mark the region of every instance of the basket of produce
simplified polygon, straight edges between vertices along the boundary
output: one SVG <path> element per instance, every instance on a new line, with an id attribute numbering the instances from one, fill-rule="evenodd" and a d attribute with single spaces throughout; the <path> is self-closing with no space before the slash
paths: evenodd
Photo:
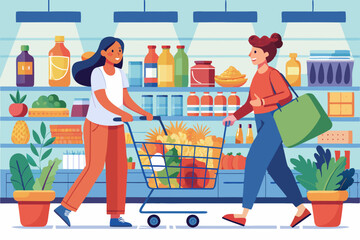
<path id="1" fill-rule="evenodd" d="M 244 85 L 247 81 L 246 75 L 244 74 L 240 74 L 242 73 L 235 68 L 236 67 L 230 66 L 229 68 L 220 75 L 216 75 L 215 78 L 216 83 L 221 86 L 224 87 L 240 87 Z"/>
<path id="2" fill-rule="evenodd" d="M 66 105 L 65 101 L 59 99 L 59 98 L 56 94 L 52 94 L 48 96 L 41 96 L 34 102 L 33 102 L 32 106 L 29 110 L 28 116 L 31 117 L 69 117 L 69 111 L 66 107 Z"/>

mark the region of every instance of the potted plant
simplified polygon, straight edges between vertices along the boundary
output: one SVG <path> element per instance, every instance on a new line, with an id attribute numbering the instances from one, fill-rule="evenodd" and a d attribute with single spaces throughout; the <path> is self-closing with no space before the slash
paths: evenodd
<path id="1" fill-rule="evenodd" d="M 130 156 L 127 160 L 127 163 L 128 169 L 135 169 L 135 162 L 133 162 L 133 158 L 131 157 Z"/>
<path id="2" fill-rule="evenodd" d="M 317 153 L 314 154 L 316 161 L 312 162 L 309 158 L 307 162 L 303 157 L 299 155 L 299 159 L 291 159 L 291 163 L 296 167 L 294 169 L 300 173 L 296 178 L 308 191 L 307 196 L 308 200 L 312 203 L 315 225 L 319 227 L 335 227 L 339 226 L 341 222 L 343 202 L 347 200 L 348 196 L 348 192 L 346 190 L 353 184 L 354 180 L 353 178 L 355 171 L 354 169 L 345 170 L 346 161 L 346 157 L 341 157 L 337 160 L 331 157 L 329 149 L 325 151 L 321 146 L 317 146 Z"/>
<path id="3" fill-rule="evenodd" d="M 26 227 L 41 227 L 47 225 L 50 204 L 55 198 L 55 192 L 51 190 L 52 188 L 52 184 L 55 179 L 55 175 L 61 161 L 57 158 L 48 161 L 48 165 L 42 169 L 40 163 L 50 155 L 51 151 L 47 150 L 44 154 L 38 152 L 33 144 L 31 149 L 35 155 L 39 156 L 39 165 L 37 165 L 31 156 L 27 154 L 27 157 L 19 153 L 13 155 L 10 160 L 11 181 L 15 190 L 13 194 L 14 199 L 18 202 L 20 219 L 21 224 Z M 41 123 L 41 134 L 43 138 L 41 149 L 45 146 L 49 146 L 55 139 L 50 139 L 46 140 L 46 129 L 45 124 Z M 35 180 L 29 165 L 36 166 L 40 169 L 40 176 Z M 36 142 L 40 139 L 38 134 L 33 130 L 33 136 Z M 35 149 L 37 154 L 35 154 Z"/>
<path id="4" fill-rule="evenodd" d="M 15 98 L 12 94 L 10 94 L 10 98 L 11 98 L 13 102 L 9 107 L 9 113 L 14 117 L 23 117 L 27 114 L 28 110 L 28 109 L 27 105 L 23 103 L 25 100 L 27 95 L 25 95 L 21 97 L 19 91 L 17 91 L 16 96 Z"/>

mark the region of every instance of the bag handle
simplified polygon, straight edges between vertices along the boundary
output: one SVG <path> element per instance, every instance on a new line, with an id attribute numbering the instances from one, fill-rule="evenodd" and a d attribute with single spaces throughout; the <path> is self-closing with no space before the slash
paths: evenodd
<path id="1" fill-rule="evenodd" d="M 298 95 L 291 85 L 289 83 L 285 77 L 281 72 L 279 72 L 284 80 L 287 84 L 288 86 L 295 95 L 297 97 L 294 99 L 298 101 L 299 96 Z M 270 83 L 272 87 L 274 94 L 276 94 L 276 92 L 271 82 L 271 80 L 270 78 Z M 281 107 L 282 107 L 278 102 L 277 104 L 278 108 L 281 112 Z"/>

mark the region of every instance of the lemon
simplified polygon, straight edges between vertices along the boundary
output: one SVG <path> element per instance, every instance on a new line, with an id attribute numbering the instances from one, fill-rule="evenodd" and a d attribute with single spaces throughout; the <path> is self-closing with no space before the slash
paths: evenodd
<path id="1" fill-rule="evenodd" d="M 68 73 L 69 67 L 69 57 L 57 56 L 49 56 L 50 70 L 50 79 L 53 80 L 60 80 Z"/>

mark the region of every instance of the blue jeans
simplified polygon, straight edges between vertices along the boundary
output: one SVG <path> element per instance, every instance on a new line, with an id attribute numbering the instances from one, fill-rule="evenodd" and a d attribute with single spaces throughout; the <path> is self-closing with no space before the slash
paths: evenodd
<path id="1" fill-rule="evenodd" d="M 252 208 L 267 170 L 269 174 L 280 188 L 285 194 L 290 202 L 297 206 L 303 203 L 301 194 L 292 173 L 287 164 L 280 134 L 273 117 L 274 111 L 262 114 L 255 114 L 255 119 L 258 133 L 253 143 L 250 148 L 246 161 L 244 185 L 243 207 L 248 209 Z"/>

